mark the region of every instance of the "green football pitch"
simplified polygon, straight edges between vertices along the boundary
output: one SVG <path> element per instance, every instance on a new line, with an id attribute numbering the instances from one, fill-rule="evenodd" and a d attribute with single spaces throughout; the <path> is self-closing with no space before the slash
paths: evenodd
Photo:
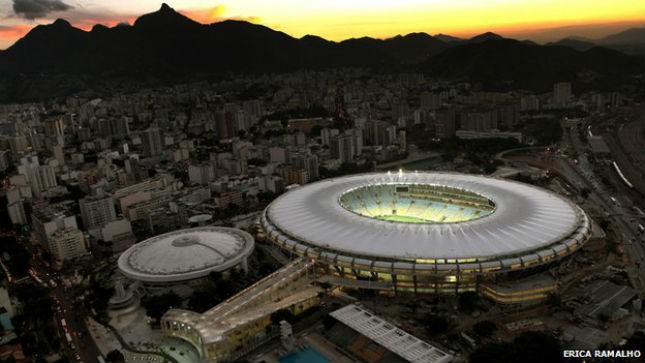
<path id="1" fill-rule="evenodd" d="M 398 222 L 417 223 L 432 223 L 431 221 L 425 220 L 421 218 L 411 216 L 397 215 L 380 215 L 382 216 L 377 216 L 374 218 L 382 220 Z"/>

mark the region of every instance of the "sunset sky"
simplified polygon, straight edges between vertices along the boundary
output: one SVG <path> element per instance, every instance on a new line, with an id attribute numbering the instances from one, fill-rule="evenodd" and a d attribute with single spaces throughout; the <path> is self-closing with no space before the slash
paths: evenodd
<path id="1" fill-rule="evenodd" d="M 466 37 L 489 31 L 511 37 L 544 41 L 569 35 L 599 37 L 635 26 L 645 26 L 645 0 L 493 0 L 402 0 L 396 1 L 374 0 L 332 0 L 320 1 L 298 0 L 227 0 L 223 1 L 201 0 L 167 0 L 168 4 L 176 10 L 202 23 L 210 23 L 228 19 L 241 19 L 264 25 L 296 37 L 312 34 L 337 41 L 354 37 L 369 36 L 377 38 L 385 38 L 413 32 L 440 33 Z M 64 18 L 77 27 L 88 30 L 96 23 L 112 26 L 122 22 L 133 23 L 138 16 L 155 11 L 161 6 L 160 0 L 1 0 L 0 5 L 0 49 L 7 48 L 36 25 L 50 23 L 57 18 Z M 553 28 L 570 27 L 566 29 Z"/>

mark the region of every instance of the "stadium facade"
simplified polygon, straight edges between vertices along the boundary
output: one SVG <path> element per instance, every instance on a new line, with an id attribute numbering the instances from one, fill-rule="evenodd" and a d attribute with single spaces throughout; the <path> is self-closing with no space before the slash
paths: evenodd
<path id="1" fill-rule="evenodd" d="M 290 254 L 303 256 L 316 261 L 324 280 L 338 285 L 401 292 L 448 294 L 477 290 L 501 277 L 525 276 L 547 268 L 582 247 L 591 236 L 591 221 L 578 206 L 549 191 L 524 183 L 487 177 L 454 173 L 428 172 L 399 173 L 362 174 L 324 180 L 297 188 L 279 197 L 264 210 L 260 223 L 265 237 Z M 504 296 L 492 297 L 503 302 Z"/>

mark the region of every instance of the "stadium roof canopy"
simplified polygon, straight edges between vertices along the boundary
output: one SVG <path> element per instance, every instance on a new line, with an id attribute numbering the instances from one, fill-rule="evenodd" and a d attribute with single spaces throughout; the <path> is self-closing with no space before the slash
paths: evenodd
<path id="1" fill-rule="evenodd" d="M 280 196 L 266 210 L 267 221 L 281 236 L 322 250 L 357 256 L 410 260 L 419 259 L 439 259 L 482 260 L 510 256 L 518 256 L 537 251 L 564 240 L 578 229 L 585 214 L 576 206 L 554 193 L 523 183 L 487 177 L 454 173 L 426 172 L 407 172 L 403 173 L 371 173 L 328 179 L 303 186 Z M 342 195 L 359 188 L 377 185 L 390 185 L 401 186 L 414 184 L 441 186 L 464 190 L 484 197 L 494 203 L 494 211 L 484 217 L 456 223 L 409 223 L 376 219 L 350 211 L 339 203 Z"/>

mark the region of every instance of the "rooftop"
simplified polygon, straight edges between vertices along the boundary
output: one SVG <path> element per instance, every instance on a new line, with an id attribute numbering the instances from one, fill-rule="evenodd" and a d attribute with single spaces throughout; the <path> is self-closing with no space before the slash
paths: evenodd
<path id="1" fill-rule="evenodd" d="M 234 228 L 208 226 L 175 231 L 150 238 L 131 247 L 120 256 L 118 262 L 119 269 L 128 277 L 137 280 L 151 282 L 165 282 L 182 281 L 206 276 L 212 271 L 222 271 L 230 268 L 238 264 L 252 253 L 254 246 L 253 237 L 245 232 Z"/>
<path id="2" fill-rule="evenodd" d="M 496 259 L 502 256 L 514 257 L 545 250 L 553 252 L 550 247 L 571 238 L 586 222 L 584 214 L 578 207 L 554 193 L 526 184 L 507 180 L 467 174 L 433 172 L 381 173 L 362 174 L 324 180 L 302 186 L 280 196 L 265 210 L 267 232 L 277 233 L 278 238 L 294 240 L 306 245 L 356 256 L 369 256 L 408 260 L 421 259 L 475 259 L 479 260 Z M 350 191 L 375 185 L 388 185 L 400 188 L 416 185 L 443 187 L 460 190 L 481 196 L 494 204 L 495 210 L 485 217 L 466 220 L 458 220 L 454 223 L 406 223 L 390 220 L 382 220 L 355 213 L 342 206 L 340 199 Z M 393 211 L 382 197 L 376 196 L 374 201 L 385 213 Z M 422 197 L 408 208 L 426 207 L 427 201 Z"/>
<path id="3" fill-rule="evenodd" d="M 354 304 L 346 306 L 329 314 L 339 321 L 369 338 L 394 353 L 412 363 L 446 363 L 452 361 L 453 356 L 431 345 L 408 333 L 374 314 L 366 309 L 357 305 Z"/>

